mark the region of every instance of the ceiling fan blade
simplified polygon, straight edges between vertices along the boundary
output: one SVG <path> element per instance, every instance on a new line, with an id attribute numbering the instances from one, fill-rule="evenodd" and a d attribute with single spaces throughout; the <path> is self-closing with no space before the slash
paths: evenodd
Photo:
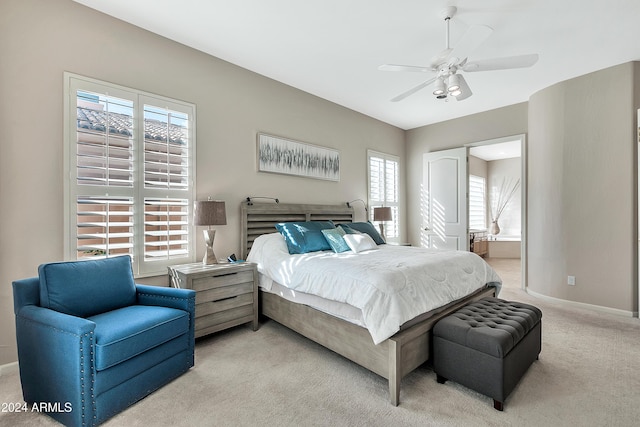
<path id="1" fill-rule="evenodd" d="M 459 80 L 458 80 L 460 88 L 461 94 L 455 97 L 457 101 L 461 101 L 466 99 L 468 98 L 473 94 L 466 81 L 466 80 L 462 75 L 458 75 Z"/>
<path id="2" fill-rule="evenodd" d="M 447 60 L 452 50 L 451 48 L 447 48 L 431 58 L 431 65 L 432 69 L 436 69 L 441 65 L 447 62 Z"/>
<path id="3" fill-rule="evenodd" d="M 537 54 L 529 54 L 525 55 L 480 60 L 466 63 L 462 68 L 463 71 L 468 72 L 473 72 L 522 68 L 531 67 L 538 61 L 539 55 Z"/>
<path id="4" fill-rule="evenodd" d="M 455 66 L 457 62 L 462 61 L 466 58 L 492 34 L 493 30 L 491 27 L 480 25 L 475 25 L 470 27 L 467 31 L 457 43 L 449 54 L 449 63 Z"/>
<path id="5" fill-rule="evenodd" d="M 424 88 L 432 83 L 436 80 L 436 77 L 433 78 L 428 80 L 420 84 L 401 94 L 391 99 L 391 102 L 396 102 L 400 101 L 413 94 Z"/>
<path id="6" fill-rule="evenodd" d="M 378 66 L 378 70 L 385 71 L 392 71 L 415 72 L 429 72 L 433 71 L 430 67 L 412 66 L 406 65 L 386 64 Z"/>

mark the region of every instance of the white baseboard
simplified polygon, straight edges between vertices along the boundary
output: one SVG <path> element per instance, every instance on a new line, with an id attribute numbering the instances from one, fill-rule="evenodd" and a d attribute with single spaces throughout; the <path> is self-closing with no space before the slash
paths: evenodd
<path id="1" fill-rule="evenodd" d="M 19 366 L 17 360 L 16 362 L 12 362 L 7 364 L 1 365 L 0 366 L 0 376 L 16 372 L 19 370 Z"/>
<path id="2" fill-rule="evenodd" d="M 524 291 L 537 298 L 567 306 L 585 309 L 626 317 L 638 317 L 638 312 L 624 310 L 601 306 L 585 303 L 561 299 L 540 294 L 531 290 L 528 286 Z"/>

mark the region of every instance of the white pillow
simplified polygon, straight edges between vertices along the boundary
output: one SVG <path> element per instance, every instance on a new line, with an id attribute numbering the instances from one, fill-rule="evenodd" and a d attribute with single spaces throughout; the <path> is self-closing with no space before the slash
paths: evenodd
<path id="1" fill-rule="evenodd" d="M 354 253 L 358 253 L 367 250 L 378 249 L 376 242 L 367 234 L 363 233 L 361 234 L 347 234 L 343 236 L 344 239 L 349 247 Z"/>

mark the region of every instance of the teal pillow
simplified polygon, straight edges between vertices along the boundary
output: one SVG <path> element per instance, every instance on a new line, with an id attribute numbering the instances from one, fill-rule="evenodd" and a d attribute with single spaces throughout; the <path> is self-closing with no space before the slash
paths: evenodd
<path id="1" fill-rule="evenodd" d="M 279 223 L 275 225 L 276 229 L 282 234 L 287 244 L 288 250 L 290 254 L 301 254 L 318 251 L 328 250 L 332 249 L 322 233 L 323 229 L 334 229 L 335 227 L 332 221 L 309 221 L 305 222 L 289 222 Z"/>
<path id="2" fill-rule="evenodd" d="M 351 250 L 342 236 L 346 233 L 339 227 L 332 229 L 325 229 L 321 231 L 334 252 L 339 253 Z"/>
<path id="3" fill-rule="evenodd" d="M 346 233 L 349 233 L 349 229 L 359 232 L 368 234 L 378 245 L 385 244 L 384 240 L 371 222 L 354 222 L 350 223 L 341 224 L 341 225 Z"/>

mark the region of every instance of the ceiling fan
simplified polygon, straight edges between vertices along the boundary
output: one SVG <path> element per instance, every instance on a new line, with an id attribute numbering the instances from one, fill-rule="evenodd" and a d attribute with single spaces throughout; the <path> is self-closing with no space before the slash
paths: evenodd
<path id="1" fill-rule="evenodd" d="M 471 26 L 454 48 L 450 48 L 449 37 L 449 25 L 451 18 L 455 15 L 457 8 L 450 5 L 441 11 L 440 16 L 446 22 L 446 48 L 431 59 L 430 66 L 418 66 L 387 64 L 381 65 L 377 69 L 384 71 L 428 72 L 436 73 L 436 76 L 391 99 L 392 102 L 400 101 L 433 83 L 434 87 L 433 93 L 437 99 L 445 99 L 449 96 L 454 97 L 457 101 L 461 101 L 471 96 L 472 92 L 463 76 L 458 72 L 475 72 L 499 70 L 532 67 L 538 60 L 538 54 L 531 54 L 479 60 L 468 62 L 468 56 L 490 36 L 493 31 L 490 27 L 482 25 Z"/>

